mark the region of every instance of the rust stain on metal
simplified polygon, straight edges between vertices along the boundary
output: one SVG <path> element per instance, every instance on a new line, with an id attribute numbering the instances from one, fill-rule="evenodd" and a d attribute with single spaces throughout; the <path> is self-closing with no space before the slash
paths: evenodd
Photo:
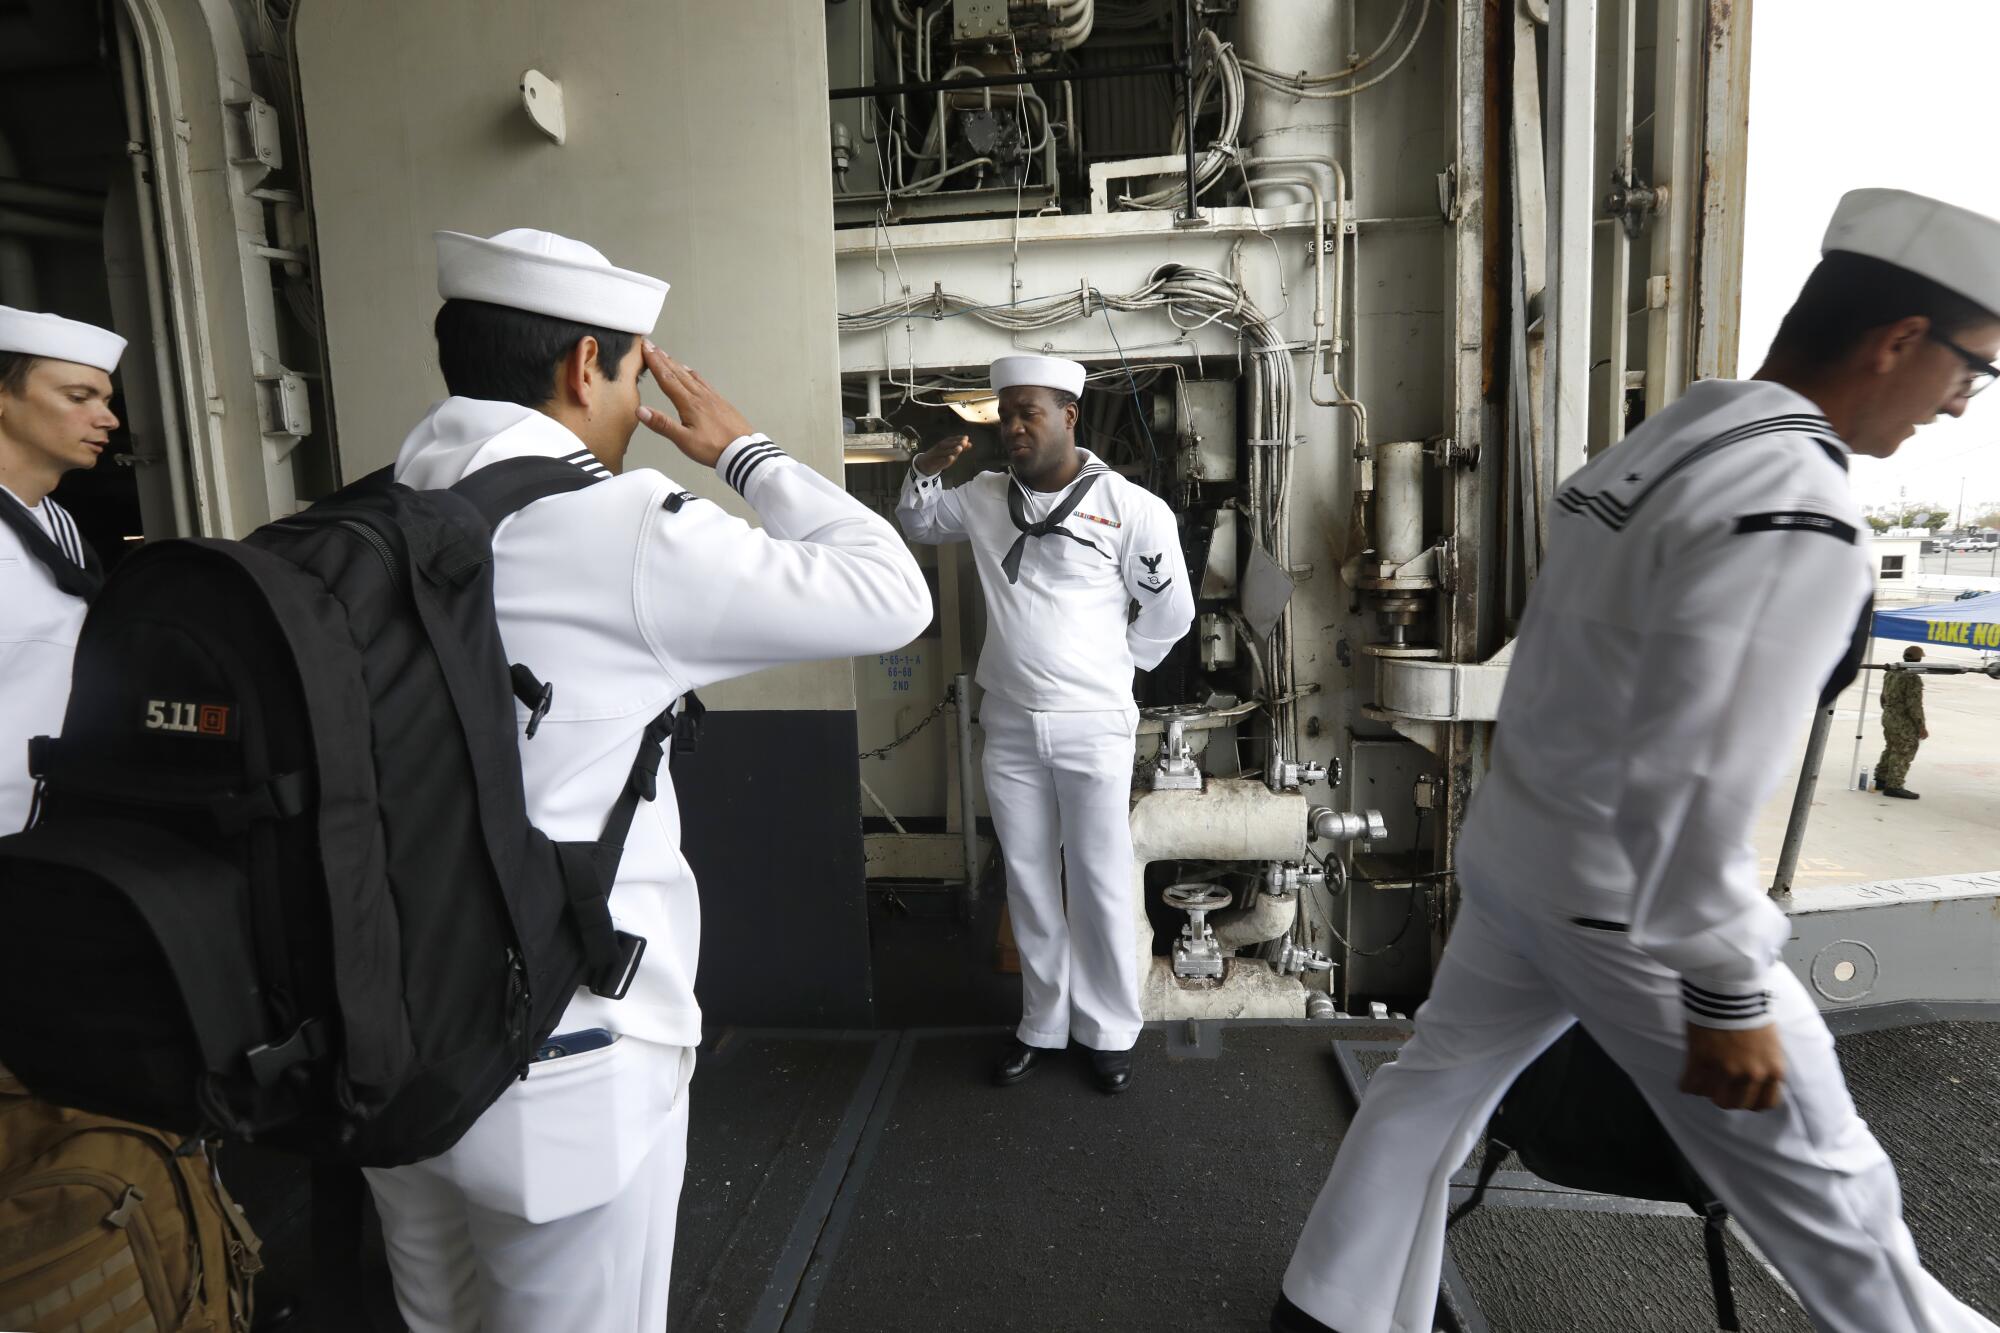
<path id="1" fill-rule="evenodd" d="M 1711 46 L 1720 49 L 1726 40 L 1733 20 L 1734 0 L 1709 0 L 1708 11 L 1709 22 L 1708 31 Z"/>

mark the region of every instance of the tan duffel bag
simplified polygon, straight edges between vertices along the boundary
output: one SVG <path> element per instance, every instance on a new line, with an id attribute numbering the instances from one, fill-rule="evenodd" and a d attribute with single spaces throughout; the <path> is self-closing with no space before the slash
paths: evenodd
<path id="1" fill-rule="evenodd" d="M 161 1131 L 51 1105 L 30 1095 L 19 1081 L 0 1070 L 0 1329 L 30 1333 L 247 1333 L 251 1322 L 251 1280 L 261 1266 L 256 1236 L 224 1190 L 202 1146 Z"/>

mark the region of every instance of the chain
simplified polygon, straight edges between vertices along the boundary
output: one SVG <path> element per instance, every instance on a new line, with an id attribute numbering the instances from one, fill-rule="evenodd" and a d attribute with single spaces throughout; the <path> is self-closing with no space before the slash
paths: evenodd
<path id="1" fill-rule="evenodd" d="M 928 714 L 900 736 L 880 747 L 863 753 L 859 756 L 862 760 L 885 758 L 889 753 L 908 742 L 924 730 L 956 702 L 956 684 L 947 689 L 942 699 Z"/>

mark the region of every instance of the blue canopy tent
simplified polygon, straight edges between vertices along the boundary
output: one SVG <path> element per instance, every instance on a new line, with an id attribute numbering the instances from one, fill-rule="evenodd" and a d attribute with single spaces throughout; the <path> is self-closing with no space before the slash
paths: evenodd
<path id="1" fill-rule="evenodd" d="M 1873 639 L 1900 640 L 1932 645 L 1965 647 L 1984 652 L 2000 652 L 2000 591 L 1967 596 L 1952 602 L 1875 611 L 1872 620 L 1868 658 L 1873 656 Z M 1789 894 L 1833 716 L 1831 705 L 1816 713 L 1808 750 L 1781 854 L 1774 892 Z M 1860 775 L 1869 697 L 1873 682 L 1872 670 L 1864 673 L 1850 773 Z M 1959 666 L 1929 667 L 1928 672 L 1982 670 L 2000 680 L 2000 672 L 1990 665 L 1985 668 Z"/>
<path id="2" fill-rule="evenodd" d="M 1876 612 L 1873 617 L 1872 634 L 1878 638 L 1957 646 L 1989 651 L 2000 651 L 2000 591 L 1948 603 L 1900 608 Z"/>

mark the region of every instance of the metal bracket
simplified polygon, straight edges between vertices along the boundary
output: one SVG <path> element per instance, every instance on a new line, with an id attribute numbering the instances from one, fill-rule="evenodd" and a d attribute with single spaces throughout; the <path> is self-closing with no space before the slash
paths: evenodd
<path id="1" fill-rule="evenodd" d="M 1455 437 L 1441 436 L 1427 445 L 1426 451 L 1438 467 L 1451 467 L 1476 468 L 1480 457 L 1480 447 L 1476 444 L 1461 444 Z"/>
<path id="2" fill-rule="evenodd" d="M 1668 190 L 1666 186 L 1650 187 L 1635 176 L 1614 173 L 1612 179 L 1613 188 L 1604 199 L 1605 212 L 1620 221 L 1628 237 L 1635 241 L 1649 221 L 1663 212 L 1668 202 Z"/>
<path id="3" fill-rule="evenodd" d="M 1456 164 L 1448 166 L 1436 176 L 1438 203 L 1441 218 L 1447 222 L 1456 222 L 1458 218 L 1458 186 Z"/>
<path id="4" fill-rule="evenodd" d="M 231 114 L 226 118 L 229 161 L 244 169 L 250 185 L 254 185 L 283 165 L 282 128 L 276 107 L 251 93 L 246 93 L 240 98 L 227 101 L 224 105 Z"/>
<path id="5" fill-rule="evenodd" d="M 1172 790 L 1203 790 L 1203 777 L 1185 737 L 1186 718 L 1170 718 L 1165 720 L 1165 733 L 1158 760 L 1150 782 L 1154 791 Z"/>
<path id="6" fill-rule="evenodd" d="M 266 362 L 256 373 L 260 432 L 266 439 L 281 443 L 280 457 L 289 453 L 299 440 L 312 433 L 312 416 L 306 380 L 302 375 L 275 362 Z"/>

